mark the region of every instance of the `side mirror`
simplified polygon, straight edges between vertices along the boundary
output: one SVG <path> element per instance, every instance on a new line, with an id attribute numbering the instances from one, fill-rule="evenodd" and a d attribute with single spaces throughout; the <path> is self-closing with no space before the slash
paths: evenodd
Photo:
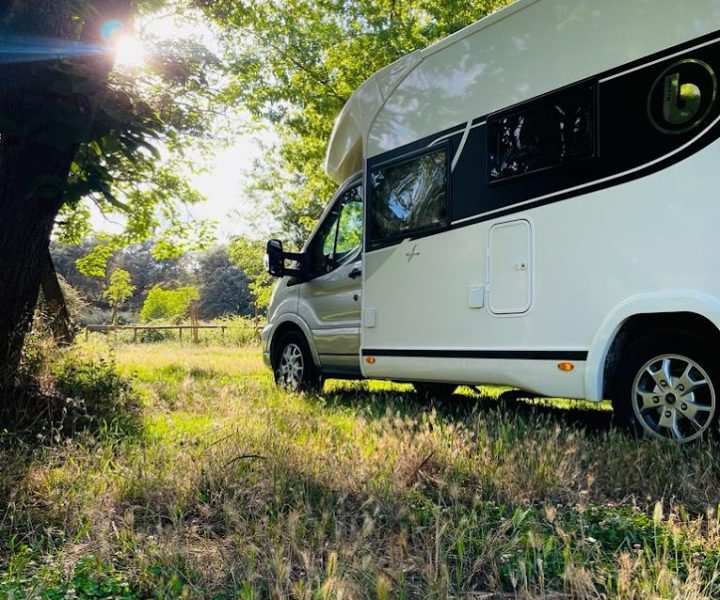
<path id="1" fill-rule="evenodd" d="M 266 249 L 267 265 L 268 272 L 275 277 L 282 277 L 285 273 L 285 265 L 284 267 L 285 258 L 282 241 L 278 239 L 272 239 L 268 241 Z"/>
<path id="2" fill-rule="evenodd" d="M 284 251 L 282 241 L 278 239 L 272 239 L 268 241 L 266 248 L 265 265 L 271 276 L 278 277 L 283 277 L 287 275 L 295 277 L 299 279 L 305 279 L 305 268 L 304 270 L 305 255 L 301 253 L 290 253 Z M 285 260 L 292 260 L 297 261 L 300 267 L 295 269 L 285 267 Z"/>

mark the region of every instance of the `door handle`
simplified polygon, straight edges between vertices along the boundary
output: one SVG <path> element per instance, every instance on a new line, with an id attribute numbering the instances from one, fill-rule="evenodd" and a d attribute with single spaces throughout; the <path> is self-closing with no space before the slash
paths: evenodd
<path id="1" fill-rule="evenodd" d="M 362 275 L 362 270 L 359 268 L 354 268 L 349 274 L 348 276 L 352 279 L 356 279 Z"/>

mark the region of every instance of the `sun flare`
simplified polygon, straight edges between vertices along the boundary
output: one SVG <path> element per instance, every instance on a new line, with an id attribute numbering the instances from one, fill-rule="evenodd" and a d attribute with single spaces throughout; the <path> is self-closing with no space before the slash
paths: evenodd
<path id="1" fill-rule="evenodd" d="M 130 67 L 139 66 L 144 62 L 145 52 L 141 41 L 136 37 L 127 35 L 119 38 L 115 46 L 115 64 L 120 67 Z"/>

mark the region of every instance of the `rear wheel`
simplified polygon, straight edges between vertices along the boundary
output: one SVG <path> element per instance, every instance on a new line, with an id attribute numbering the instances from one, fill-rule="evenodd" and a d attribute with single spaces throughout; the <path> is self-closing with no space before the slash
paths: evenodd
<path id="1" fill-rule="evenodd" d="M 707 340 L 700 336 L 680 331 L 674 332 L 661 332 L 644 336 L 629 346 L 623 354 L 617 376 L 613 404 L 617 419 L 637 432 L 682 443 L 690 442 L 701 437 L 714 428 L 717 414 L 717 387 L 720 377 Z"/>
<path id="2" fill-rule="evenodd" d="M 413 385 L 419 398 L 424 402 L 437 401 L 445 401 L 450 399 L 459 386 L 454 384 L 417 382 L 412 384 Z"/>
<path id="3" fill-rule="evenodd" d="M 307 343 L 303 335 L 298 332 L 292 331 L 283 335 L 276 345 L 273 360 L 273 367 L 276 384 L 286 390 L 293 391 L 320 392 L 322 388 L 323 380 L 315 365 Z"/>

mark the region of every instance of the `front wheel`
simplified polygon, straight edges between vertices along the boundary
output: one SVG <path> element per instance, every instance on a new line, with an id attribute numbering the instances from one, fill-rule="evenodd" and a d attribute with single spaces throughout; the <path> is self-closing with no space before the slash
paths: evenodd
<path id="1" fill-rule="evenodd" d="M 276 385 L 289 391 L 319 392 L 322 388 L 323 381 L 315 365 L 307 343 L 303 335 L 293 330 L 283 335 L 277 344 L 273 359 L 273 367 Z"/>
<path id="2" fill-rule="evenodd" d="M 717 412 L 717 385 L 720 379 L 708 342 L 702 337 L 684 332 L 661 332 L 642 337 L 627 348 L 623 354 L 617 376 L 613 404 L 618 421 L 634 430 L 659 438 L 670 439 L 680 443 L 690 442 L 701 437 L 713 428 Z"/>

